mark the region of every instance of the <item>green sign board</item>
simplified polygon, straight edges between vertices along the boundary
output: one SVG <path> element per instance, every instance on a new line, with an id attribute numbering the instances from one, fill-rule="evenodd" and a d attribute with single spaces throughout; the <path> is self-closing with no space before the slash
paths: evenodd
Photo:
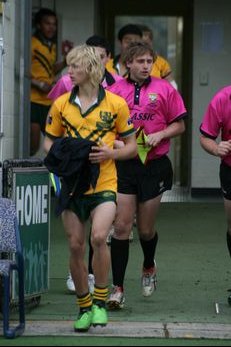
<path id="1" fill-rule="evenodd" d="M 23 250 L 25 269 L 25 296 L 36 296 L 47 291 L 49 287 L 49 254 L 50 232 L 50 183 L 48 171 L 42 167 L 34 168 L 29 167 L 25 168 L 13 168 L 13 198 L 16 204 L 17 215 L 21 236 Z M 13 300 L 16 294 L 13 289 Z"/>

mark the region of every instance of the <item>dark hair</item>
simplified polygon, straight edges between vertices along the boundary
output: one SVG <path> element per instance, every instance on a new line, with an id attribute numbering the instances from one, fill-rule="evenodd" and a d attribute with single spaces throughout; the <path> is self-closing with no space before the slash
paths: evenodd
<path id="1" fill-rule="evenodd" d="M 121 41 L 122 41 L 123 37 L 128 34 L 132 34 L 140 36 L 142 39 L 142 32 L 138 26 L 134 24 L 128 24 L 124 26 L 119 30 L 118 35 L 118 40 Z"/>
<path id="2" fill-rule="evenodd" d="M 34 23 L 35 25 L 40 24 L 44 17 L 49 16 L 55 17 L 57 20 L 57 16 L 55 12 L 50 9 L 46 8 L 42 8 L 35 14 L 34 19 Z"/>
<path id="3" fill-rule="evenodd" d="M 137 25 L 140 29 L 142 32 L 142 34 L 145 32 L 149 33 L 149 36 L 152 41 L 153 39 L 153 33 L 151 29 L 146 25 L 141 24 L 137 24 Z"/>
<path id="4" fill-rule="evenodd" d="M 125 65 L 126 65 L 127 62 L 131 62 L 133 59 L 146 53 L 148 53 L 153 57 L 153 61 L 155 61 L 156 57 L 156 55 L 153 49 L 147 43 L 143 42 L 132 42 L 128 47 L 122 57 L 122 59 Z"/>
<path id="5" fill-rule="evenodd" d="M 111 51 L 111 50 L 109 42 L 103 37 L 97 35 L 93 35 L 87 39 L 85 43 L 89 46 L 105 48 L 106 52 L 108 56 Z"/>

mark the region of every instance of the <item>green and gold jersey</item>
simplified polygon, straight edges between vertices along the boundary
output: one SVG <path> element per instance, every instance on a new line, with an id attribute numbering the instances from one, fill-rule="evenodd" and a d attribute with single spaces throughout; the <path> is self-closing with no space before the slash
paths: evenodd
<path id="1" fill-rule="evenodd" d="M 86 113 L 82 114 L 79 106 L 76 101 L 78 89 L 76 86 L 71 93 L 66 93 L 57 99 L 53 104 L 51 108 L 47 119 L 46 132 L 47 135 L 54 138 L 70 136 L 73 137 L 80 137 L 94 141 L 99 145 L 103 142 L 111 148 L 113 148 L 114 141 L 118 135 L 123 138 L 135 133 L 134 127 L 129 120 L 130 112 L 127 104 L 124 99 L 100 87 L 97 101 Z M 110 159 L 105 161 L 100 164 L 100 175 L 95 189 L 90 189 L 86 194 L 96 193 L 107 190 L 117 192 L 117 175 L 114 161 Z"/>
<path id="2" fill-rule="evenodd" d="M 162 57 L 158 55 L 153 65 L 150 75 L 154 77 L 162 78 L 166 78 L 171 72 L 171 68 L 167 60 Z"/>
<path id="3" fill-rule="evenodd" d="M 56 46 L 53 42 L 50 46 L 44 42 L 37 37 L 33 35 L 31 46 L 32 51 L 31 60 L 31 78 L 36 80 L 45 82 L 51 85 L 54 82 L 55 78 L 54 70 L 54 66 L 56 62 Z M 51 100 L 47 98 L 47 94 L 37 89 L 32 86 L 31 91 L 31 101 L 37 103 L 44 105 L 51 105 Z"/>
<path id="4" fill-rule="evenodd" d="M 107 63 L 106 66 L 106 70 L 112 74 L 119 75 L 124 78 L 126 78 L 127 77 L 129 72 L 127 68 L 126 70 L 124 66 L 125 71 L 122 75 L 120 69 L 121 69 L 121 65 L 119 63 L 120 55 L 117 55 L 114 59 L 110 59 Z"/>
<path id="5" fill-rule="evenodd" d="M 119 76 L 119 72 L 117 68 L 116 67 L 117 62 L 118 64 L 118 59 L 116 56 L 113 60 L 113 58 L 109 59 L 106 65 L 106 67 L 107 71 L 113 74 L 118 74 Z"/>

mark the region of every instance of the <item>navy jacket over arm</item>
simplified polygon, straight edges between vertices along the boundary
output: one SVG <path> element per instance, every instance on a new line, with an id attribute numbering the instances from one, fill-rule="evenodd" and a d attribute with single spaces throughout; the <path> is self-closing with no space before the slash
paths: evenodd
<path id="1" fill-rule="evenodd" d="M 57 215 L 61 214 L 63 210 L 67 208 L 72 198 L 82 196 L 91 186 L 95 189 L 99 175 L 99 164 L 92 164 L 89 160 L 89 155 L 92 146 L 96 146 L 96 143 L 82 138 L 77 138 L 68 137 L 56 139 L 54 142 L 44 161 L 44 163 L 48 170 L 62 178 L 62 186 L 56 210 Z"/>

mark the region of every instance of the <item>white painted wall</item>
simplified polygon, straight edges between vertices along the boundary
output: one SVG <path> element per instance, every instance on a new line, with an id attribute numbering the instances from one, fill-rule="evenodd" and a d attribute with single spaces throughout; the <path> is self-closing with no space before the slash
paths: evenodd
<path id="1" fill-rule="evenodd" d="M 202 150 L 199 143 L 199 128 L 203 115 L 210 100 L 217 90 L 226 85 L 231 84 L 231 46 L 230 42 L 231 24 L 230 18 L 231 10 L 231 0 L 225 0 L 213 1 L 209 0 L 195 0 L 193 55 L 193 88 L 192 93 L 193 97 L 192 120 L 192 171 L 191 188 L 219 188 L 219 179 L 218 175 L 219 169 L 219 159 L 211 156 Z M 208 36 L 213 31 L 212 38 Z M 210 41 L 210 49 L 208 46 Z"/>
<path id="2" fill-rule="evenodd" d="M 62 40 L 67 39 L 71 41 L 76 45 L 84 43 L 86 39 L 90 36 L 94 34 L 95 10 L 95 1 L 93 0 L 78 1 L 74 0 L 56 0 L 56 11 L 60 21 L 61 21 L 61 34 Z"/>
<path id="3" fill-rule="evenodd" d="M 19 66 L 14 59 L 19 55 L 19 46 L 15 39 L 15 33 L 18 29 L 17 27 L 19 24 L 15 18 L 15 12 L 20 13 L 20 8 L 19 3 L 13 0 L 9 0 L 4 5 L 4 14 L 1 19 L 1 31 L 0 36 L 3 37 L 5 55 L 3 57 L 4 61 L 3 70 L 3 83 L 2 87 L 3 91 L 3 136 L 0 140 L 0 161 L 17 157 L 18 131 L 17 133 L 18 125 L 18 109 L 14 106 L 18 105 L 19 89 L 18 81 L 16 75 Z"/>

